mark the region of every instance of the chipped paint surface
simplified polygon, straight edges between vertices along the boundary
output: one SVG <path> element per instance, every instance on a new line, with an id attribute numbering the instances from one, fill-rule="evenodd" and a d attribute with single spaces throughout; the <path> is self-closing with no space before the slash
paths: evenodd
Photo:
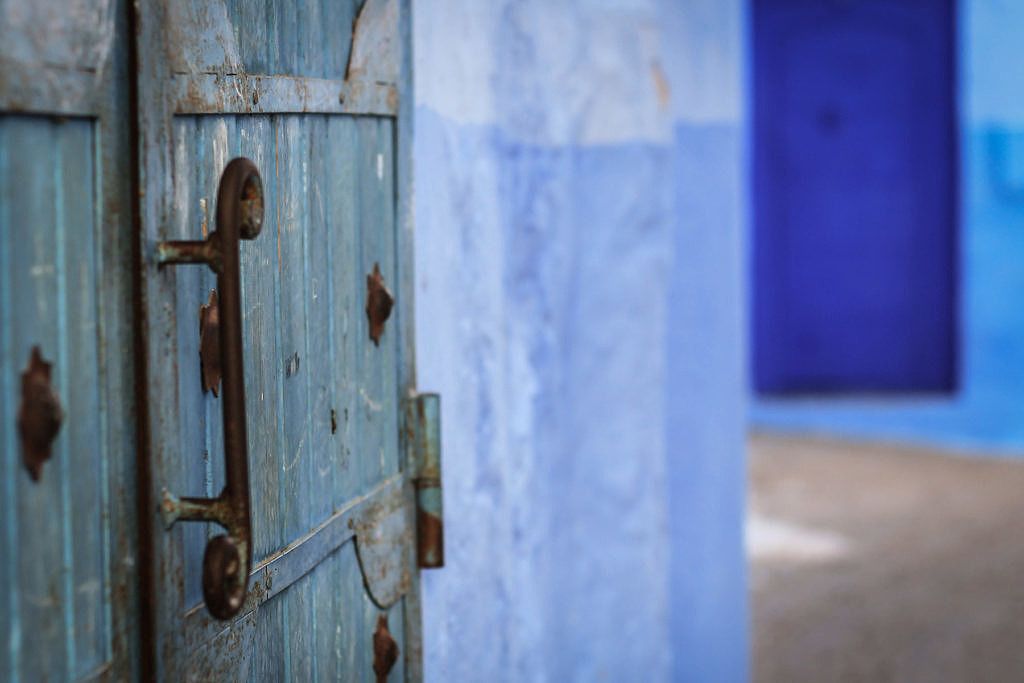
<path id="1" fill-rule="evenodd" d="M 382 608 L 390 607 L 409 590 L 411 578 L 410 569 L 406 561 L 408 550 L 414 542 L 413 530 L 409 522 L 412 511 L 408 508 L 409 498 L 396 495 L 382 498 L 368 504 L 360 517 L 353 522 L 357 555 L 367 589 L 375 604 Z"/>
<path id="2" fill-rule="evenodd" d="M 256 15 L 247 8 L 218 0 L 207 3 L 168 3 L 166 29 L 174 47 L 168 54 L 172 72 L 172 98 L 176 113 L 216 113 L 305 112 L 397 115 L 400 51 L 398 0 L 348 0 L 294 13 Z M 267 50 L 267 42 L 282 46 L 279 50 Z"/>

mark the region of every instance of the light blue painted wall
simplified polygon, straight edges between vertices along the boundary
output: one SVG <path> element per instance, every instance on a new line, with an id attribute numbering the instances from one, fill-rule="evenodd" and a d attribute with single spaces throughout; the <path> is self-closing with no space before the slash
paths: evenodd
<path id="1" fill-rule="evenodd" d="M 746 345 L 743 246 L 747 220 L 746 69 L 746 1 L 687 0 L 665 19 L 674 87 L 674 221 L 675 263 L 670 284 L 668 394 L 668 440 L 672 566 L 673 645 L 680 654 L 674 660 L 673 681 L 740 681 L 749 678 L 746 590 L 746 560 L 741 539 L 746 491 L 745 434 Z"/>
<path id="2" fill-rule="evenodd" d="M 417 338 L 419 386 L 442 392 L 447 568 L 424 574 L 425 665 L 428 681 L 741 681 L 747 678 L 746 588 L 742 548 L 744 395 L 741 295 L 743 17 L 739 0 L 579 0 L 575 2 L 440 0 L 415 7 L 416 122 L 415 170 Z"/>
<path id="3" fill-rule="evenodd" d="M 959 7 L 961 202 L 960 391 L 954 396 L 929 399 L 757 401 L 751 415 L 754 426 L 764 429 L 781 429 L 910 441 L 961 449 L 1017 455 L 1024 454 L 1024 53 L 1020 49 L 1020 37 L 1024 31 L 1024 4 L 1010 0 L 964 0 Z"/>

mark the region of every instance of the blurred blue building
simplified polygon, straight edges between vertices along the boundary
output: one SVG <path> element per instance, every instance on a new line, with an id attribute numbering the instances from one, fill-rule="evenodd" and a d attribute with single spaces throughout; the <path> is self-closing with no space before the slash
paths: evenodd
<path id="1" fill-rule="evenodd" d="M 1001 1 L 812 3 L 792 0 L 756 0 L 752 17 L 755 67 L 752 133 L 756 152 L 752 264 L 755 400 L 751 418 L 755 427 L 908 441 L 1009 454 L 1024 453 L 1024 266 L 1024 97 L 1020 85 L 1024 65 L 1018 43 L 1024 23 L 1024 5 Z"/>

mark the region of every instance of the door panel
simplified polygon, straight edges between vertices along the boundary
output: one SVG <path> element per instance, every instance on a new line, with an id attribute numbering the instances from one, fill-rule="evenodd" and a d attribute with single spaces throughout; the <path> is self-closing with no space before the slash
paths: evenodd
<path id="1" fill-rule="evenodd" d="M 245 73 L 263 75 L 292 75 L 341 80 L 345 78 L 352 38 L 352 26 L 366 0 L 305 0 L 289 3 L 260 0 L 231 0 L 227 2 L 191 3 L 171 3 L 167 5 L 171 26 L 194 39 L 178 47 L 169 55 L 173 72 L 182 74 L 215 73 L 244 69 Z"/>
<path id="2" fill-rule="evenodd" d="M 953 111 L 952 6 L 949 2 L 870 0 L 854 3 L 826 4 L 796 0 L 761 0 L 755 4 L 755 379 L 760 391 L 944 391 L 952 388 L 955 366 L 954 312 L 956 188 Z"/>
<path id="3" fill-rule="evenodd" d="M 0 303 L 4 332 L 4 417 L 7 459 L 4 480 L 8 487 L 3 497 L 9 528 L 0 577 L 4 586 L 17 586 L 16 603 L 0 610 L 13 618 L 4 622 L 7 638 L 30 638 L 33 646 L 68 657 L 33 658 L 30 647 L 13 652 L 35 662 L 23 668 L 6 661 L 5 670 L 19 669 L 29 676 L 66 678 L 83 675 L 106 661 L 110 634 L 106 613 L 109 588 L 105 526 L 102 517 L 108 492 L 99 472 L 105 468 L 103 396 L 96 324 L 99 317 L 95 207 L 92 194 L 94 179 L 94 126 L 88 118 L 58 122 L 47 116 L 7 116 L 0 118 L 0 272 L 4 275 Z M 54 447 L 53 461 L 44 465 L 39 482 L 32 482 L 21 460 L 16 425 L 21 375 L 35 345 L 53 366 L 52 380 L 69 416 Z M 0 659 L 11 653 L 4 647 Z"/>
<path id="4" fill-rule="evenodd" d="M 257 564 L 329 518 L 336 507 L 399 472 L 396 336 L 386 332 L 378 348 L 370 339 L 362 303 L 366 275 L 378 263 L 387 282 L 395 282 L 393 127 L 388 119 L 285 114 L 275 115 L 176 117 L 174 122 L 175 238 L 195 238 L 195 227 L 210 223 L 220 170 L 234 156 L 249 156 L 264 169 L 266 232 L 244 247 L 242 261 L 247 404 L 252 446 L 250 453 L 254 519 L 254 557 Z M 207 269 L 194 268 L 176 272 L 178 401 L 181 429 L 183 494 L 214 496 L 224 487 L 220 398 L 201 390 L 199 367 L 198 306 L 206 303 L 217 278 Z M 303 679 L 297 666 L 315 661 L 302 655 L 314 644 L 306 639 L 326 625 L 333 629 L 337 616 L 318 613 L 325 597 L 313 590 L 320 580 L 295 583 L 280 599 L 288 603 L 275 642 L 289 648 L 295 677 Z M 220 532 L 214 526 L 183 525 L 186 605 L 200 604 L 202 559 L 207 539 Z M 367 622 L 366 633 L 373 633 L 375 618 Z M 334 650 L 318 654 L 329 663 Z M 316 571 L 330 574 L 335 567 L 322 567 Z"/>
<path id="5" fill-rule="evenodd" d="M 142 212 L 143 241 L 152 255 L 159 240 L 202 240 L 215 229 L 217 187 L 225 165 L 238 155 L 252 159 L 261 172 L 265 215 L 261 235 L 240 247 L 245 380 L 254 561 L 247 600 L 236 618 L 224 623 L 211 618 L 202 604 L 201 566 L 208 539 L 223 532 L 216 524 L 180 522 L 165 531 L 157 514 L 149 519 L 154 593 L 152 620 L 155 674 L 165 680 L 372 680 L 373 637 L 383 616 L 401 654 L 388 680 L 417 679 L 418 639 L 412 486 L 403 435 L 402 400 L 412 386 L 405 279 L 407 243 L 400 228 L 399 200 L 407 191 L 399 179 L 402 120 L 399 103 L 402 23 L 408 9 L 393 0 L 370 0 L 327 8 L 327 3 L 207 3 L 202 8 L 154 1 L 142 4 L 139 21 L 146 50 L 140 51 L 141 162 L 147 179 Z M 221 398 L 202 390 L 198 314 L 218 282 L 204 266 L 162 266 L 150 255 L 144 264 L 150 479 L 148 496 L 159 501 L 165 489 L 179 496 L 216 496 L 225 485 Z M 398 302 L 378 343 L 372 342 L 365 308 L 369 275 L 377 268 Z"/>
<path id="6" fill-rule="evenodd" d="M 0 680 L 125 680 L 132 677 L 137 659 L 135 646 L 134 439 L 130 273 L 131 259 L 124 6 L 110 2 L 29 2 L 18 0 L 0 4 L 0 390 L 0 487 L 0 666 Z M 64 414 L 47 458 L 32 476 L 23 458 L 26 448 L 18 417 L 42 414 L 25 399 L 22 382 L 35 348 L 49 366 L 49 381 Z"/>

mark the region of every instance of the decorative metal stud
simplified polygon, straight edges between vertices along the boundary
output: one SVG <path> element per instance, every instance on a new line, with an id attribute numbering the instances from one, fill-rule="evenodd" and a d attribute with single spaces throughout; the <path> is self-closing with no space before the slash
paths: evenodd
<path id="1" fill-rule="evenodd" d="M 389 673 L 397 660 L 399 652 L 398 645 L 390 633 L 388 626 L 388 619 L 386 614 L 379 614 L 376 629 L 373 635 L 373 648 L 374 652 L 373 669 L 375 673 L 377 683 L 385 683 Z"/>
<path id="2" fill-rule="evenodd" d="M 379 346 L 379 341 L 384 331 L 384 326 L 393 308 L 394 298 L 384 283 L 383 277 L 379 267 L 379 263 L 375 263 L 372 274 L 367 276 L 367 286 L 366 311 L 370 326 L 369 334 L 375 345 Z"/>
<path id="3" fill-rule="evenodd" d="M 211 290 L 207 304 L 201 305 L 199 314 L 200 324 L 200 359 L 202 388 L 204 392 L 211 391 L 215 397 L 219 395 L 219 387 L 221 379 L 221 364 L 218 299 L 216 290 Z"/>
<path id="4" fill-rule="evenodd" d="M 34 345 L 28 366 L 21 376 L 21 400 L 17 417 L 17 424 L 21 445 L 23 462 L 33 481 L 39 481 L 43 465 L 52 455 L 52 445 L 63 422 L 64 414 L 59 397 L 51 384 L 52 364 L 43 359 L 39 347 Z"/>

